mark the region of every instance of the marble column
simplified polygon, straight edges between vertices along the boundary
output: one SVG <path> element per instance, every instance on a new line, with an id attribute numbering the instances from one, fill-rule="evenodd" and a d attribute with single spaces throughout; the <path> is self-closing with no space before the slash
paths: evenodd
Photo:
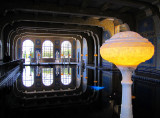
<path id="1" fill-rule="evenodd" d="M 132 74 L 135 69 L 135 67 L 125 67 L 119 66 L 118 68 L 120 69 L 122 76 L 122 82 L 121 80 L 122 88 L 122 98 L 121 111 L 120 118 L 133 118 L 132 107 L 132 94 L 131 90 L 132 84 L 133 83 L 131 79 Z"/>

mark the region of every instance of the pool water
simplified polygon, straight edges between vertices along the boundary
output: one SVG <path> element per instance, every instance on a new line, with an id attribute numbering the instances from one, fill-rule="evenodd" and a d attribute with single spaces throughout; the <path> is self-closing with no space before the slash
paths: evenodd
<path id="1" fill-rule="evenodd" d="M 1 117 L 7 118 L 16 117 L 26 118 L 31 117 L 47 117 L 52 118 L 71 117 L 82 118 L 80 117 L 97 118 L 119 118 L 120 113 L 121 97 L 121 75 L 118 70 L 114 71 L 104 71 L 96 69 L 86 68 L 82 68 L 81 66 L 73 65 L 55 65 L 53 66 L 25 66 L 21 71 L 19 76 L 13 84 L 8 84 L 0 88 L 0 107 Z M 134 83 L 132 88 L 133 92 L 133 107 L 133 112 L 134 118 L 143 117 L 149 117 L 154 115 L 154 118 L 158 118 L 159 116 L 158 110 L 159 106 L 159 93 L 156 97 L 149 94 L 155 94 L 154 90 L 155 86 L 135 79 L 134 78 L 133 83 Z M 160 89 L 155 89 L 159 92 Z"/>

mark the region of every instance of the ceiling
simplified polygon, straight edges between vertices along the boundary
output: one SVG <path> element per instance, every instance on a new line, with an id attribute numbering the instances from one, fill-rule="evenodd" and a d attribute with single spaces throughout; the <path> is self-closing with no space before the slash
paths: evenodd
<path id="1" fill-rule="evenodd" d="M 0 21 L 0 26 L 4 28 L 4 25 L 6 28 L 8 33 L 12 32 L 16 30 L 18 35 L 18 33 L 27 32 L 31 32 L 34 34 L 36 29 L 36 33 L 43 33 L 42 29 L 46 31 L 43 32 L 57 33 L 62 34 L 60 33 L 65 34 L 64 32 L 66 32 L 66 34 L 73 34 L 78 34 L 81 32 L 85 32 L 91 29 L 96 30 L 97 30 L 102 27 L 100 27 L 95 25 L 90 25 L 90 22 L 101 22 L 106 19 L 114 21 L 112 20 L 120 19 L 125 22 L 127 22 L 134 26 L 133 20 L 134 20 L 138 13 L 145 13 L 146 10 L 151 10 L 153 15 L 154 14 L 159 14 L 159 10 L 158 8 L 159 4 L 159 0 L 4 0 L 2 2 L 1 0 L 0 14 L 1 18 L 0 16 L 1 23 Z M 9 26 L 7 28 L 7 25 L 11 25 Z M 85 22 L 86 23 L 81 23 L 81 22 Z"/>

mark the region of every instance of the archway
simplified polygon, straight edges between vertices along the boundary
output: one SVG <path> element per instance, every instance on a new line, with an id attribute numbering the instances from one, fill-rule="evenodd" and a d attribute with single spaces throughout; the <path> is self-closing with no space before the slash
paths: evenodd
<path id="1" fill-rule="evenodd" d="M 88 62 L 88 48 L 87 41 L 84 37 L 83 40 L 83 61 L 85 64 L 86 66 Z"/>
<path id="2" fill-rule="evenodd" d="M 77 62 L 80 63 L 81 61 L 81 45 L 79 40 L 77 40 Z"/>

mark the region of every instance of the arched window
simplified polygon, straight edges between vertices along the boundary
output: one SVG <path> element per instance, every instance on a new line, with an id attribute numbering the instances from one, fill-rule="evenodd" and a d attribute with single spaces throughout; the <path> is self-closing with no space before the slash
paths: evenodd
<path id="1" fill-rule="evenodd" d="M 71 49 L 72 51 L 71 43 L 68 41 L 64 41 L 61 45 L 61 55 L 62 53 L 64 58 L 68 58 L 68 55 L 70 59 L 71 57 Z"/>
<path id="2" fill-rule="evenodd" d="M 50 86 L 53 82 L 53 68 L 42 68 L 42 81 L 45 86 Z"/>
<path id="3" fill-rule="evenodd" d="M 23 70 L 23 75 L 22 79 L 23 77 L 22 81 L 24 86 L 27 87 L 31 87 L 34 83 L 34 72 L 33 68 L 29 67 L 31 66 L 26 66 Z"/>
<path id="4" fill-rule="evenodd" d="M 53 43 L 51 41 L 47 40 L 48 41 L 44 41 L 42 45 L 42 58 L 53 58 Z"/>
<path id="5" fill-rule="evenodd" d="M 25 40 L 22 45 L 22 58 L 25 58 L 25 63 L 30 62 L 30 59 L 33 58 L 34 58 L 34 43 L 30 40 Z"/>
<path id="6" fill-rule="evenodd" d="M 61 81 L 63 85 L 69 85 L 71 82 L 71 68 L 62 68 L 61 71 Z"/>

